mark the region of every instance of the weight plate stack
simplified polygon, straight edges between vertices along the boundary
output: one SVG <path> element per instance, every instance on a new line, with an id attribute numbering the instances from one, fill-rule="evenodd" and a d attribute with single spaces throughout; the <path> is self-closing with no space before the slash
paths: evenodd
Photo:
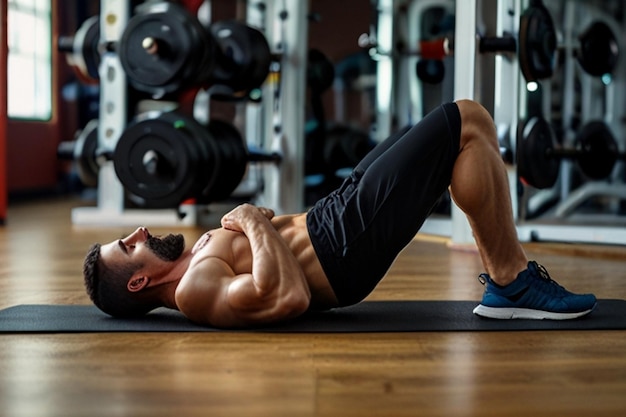
<path id="1" fill-rule="evenodd" d="M 149 113 L 132 123 L 123 133 L 118 141 L 113 157 L 116 174 L 134 202 L 142 206 L 154 208 L 175 208 L 186 199 L 195 197 L 214 174 L 216 152 L 210 152 L 204 141 L 198 139 L 192 121 L 174 113 Z"/>
<path id="2" fill-rule="evenodd" d="M 189 13 L 183 6 L 170 2 L 157 2 L 155 3 L 145 3 L 137 7 L 136 13 L 129 21 L 120 40 L 119 51 L 120 60 L 132 86 L 140 91 L 146 92 L 157 98 L 203 81 L 209 76 L 213 66 L 216 45 L 197 18 Z"/>
<path id="3" fill-rule="evenodd" d="M 252 90 L 261 86 L 269 74 L 269 69 L 271 61 L 271 52 L 265 36 L 258 30 L 238 21 L 228 20 L 215 22 L 209 27 L 217 46 L 218 55 L 211 79 L 212 83 L 229 87 L 236 96 L 246 94 Z"/>

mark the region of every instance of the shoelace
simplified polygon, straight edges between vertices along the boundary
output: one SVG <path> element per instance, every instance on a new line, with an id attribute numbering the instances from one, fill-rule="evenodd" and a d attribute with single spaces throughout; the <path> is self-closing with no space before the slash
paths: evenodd
<path id="1" fill-rule="evenodd" d="M 546 284 L 555 286 L 557 290 L 564 290 L 564 287 L 563 287 L 551 278 L 547 270 L 544 266 L 539 264 L 535 261 L 528 262 L 535 268 L 531 268 L 531 272 L 536 272 L 532 274 L 544 280 Z M 490 279 L 489 275 L 486 273 L 481 273 L 478 277 L 478 281 L 484 286 Z"/>
<path id="2" fill-rule="evenodd" d="M 551 278 L 546 268 L 542 265 L 541 265 L 534 261 L 531 261 L 530 264 L 532 264 L 537 272 L 537 276 L 545 281 L 546 284 L 555 286 L 554 290 L 559 291 L 565 291 L 564 287 L 563 287 Z"/>

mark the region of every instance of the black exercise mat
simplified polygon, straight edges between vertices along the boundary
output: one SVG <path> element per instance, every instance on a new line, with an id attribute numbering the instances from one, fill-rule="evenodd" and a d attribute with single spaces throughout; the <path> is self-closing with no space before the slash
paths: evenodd
<path id="1" fill-rule="evenodd" d="M 626 330 L 626 300 L 599 300 L 596 309 L 589 315 L 578 319 L 562 321 L 540 320 L 496 320 L 479 318 L 471 312 L 478 303 L 474 301 L 379 301 L 363 302 L 354 306 L 317 313 L 309 313 L 291 322 L 248 330 L 250 331 L 308 333 L 401 332 L 440 331 L 512 331 L 535 330 Z M 97 332 L 201 332 L 222 330 L 196 325 L 175 310 L 158 309 L 139 319 L 113 319 L 90 305 L 20 305 L 0 310 L 0 333 L 74 333 Z"/>

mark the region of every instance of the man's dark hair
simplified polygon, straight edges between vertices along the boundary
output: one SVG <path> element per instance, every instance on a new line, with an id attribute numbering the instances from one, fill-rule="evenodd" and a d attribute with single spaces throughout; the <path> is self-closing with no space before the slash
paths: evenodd
<path id="1" fill-rule="evenodd" d="M 159 306 L 156 302 L 143 294 L 131 293 L 127 288 L 127 283 L 139 265 L 107 266 L 100 257 L 101 244 L 95 243 L 88 251 L 84 261 L 83 269 L 84 281 L 87 293 L 94 304 L 104 312 L 112 316 L 126 318 L 140 316 Z"/>

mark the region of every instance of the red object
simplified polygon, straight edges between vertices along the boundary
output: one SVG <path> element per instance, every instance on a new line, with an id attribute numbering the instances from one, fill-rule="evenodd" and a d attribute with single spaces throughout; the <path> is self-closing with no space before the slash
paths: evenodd
<path id="1" fill-rule="evenodd" d="M 0 0 L 0 20 L 2 23 L 0 31 L 0 222 L 4 223 L 6 219 L 7 209 L 7 187 L 6 176 L 7 172 L 6 155 L 6 141 L 7 119 L 7 57 L 8 53 L 7 40 L 7 0 Z"/>
<path id="2" fill-rule="evenodd" d="M 420 47 L 420 57 L 423 59 L 441 60 L 451 53 L 450 52 L 448 46 L 448 38 L 439 38 L 439 39 L 424 41 L 420 41 L 419 45 Z"/>
<path id="3" fill-rule="evenodd" d="M 190 11 L 195 14 L 198 10 L 204 1 L 205 0 L 182 0 L 181 3 L 183 5 Z"/>

